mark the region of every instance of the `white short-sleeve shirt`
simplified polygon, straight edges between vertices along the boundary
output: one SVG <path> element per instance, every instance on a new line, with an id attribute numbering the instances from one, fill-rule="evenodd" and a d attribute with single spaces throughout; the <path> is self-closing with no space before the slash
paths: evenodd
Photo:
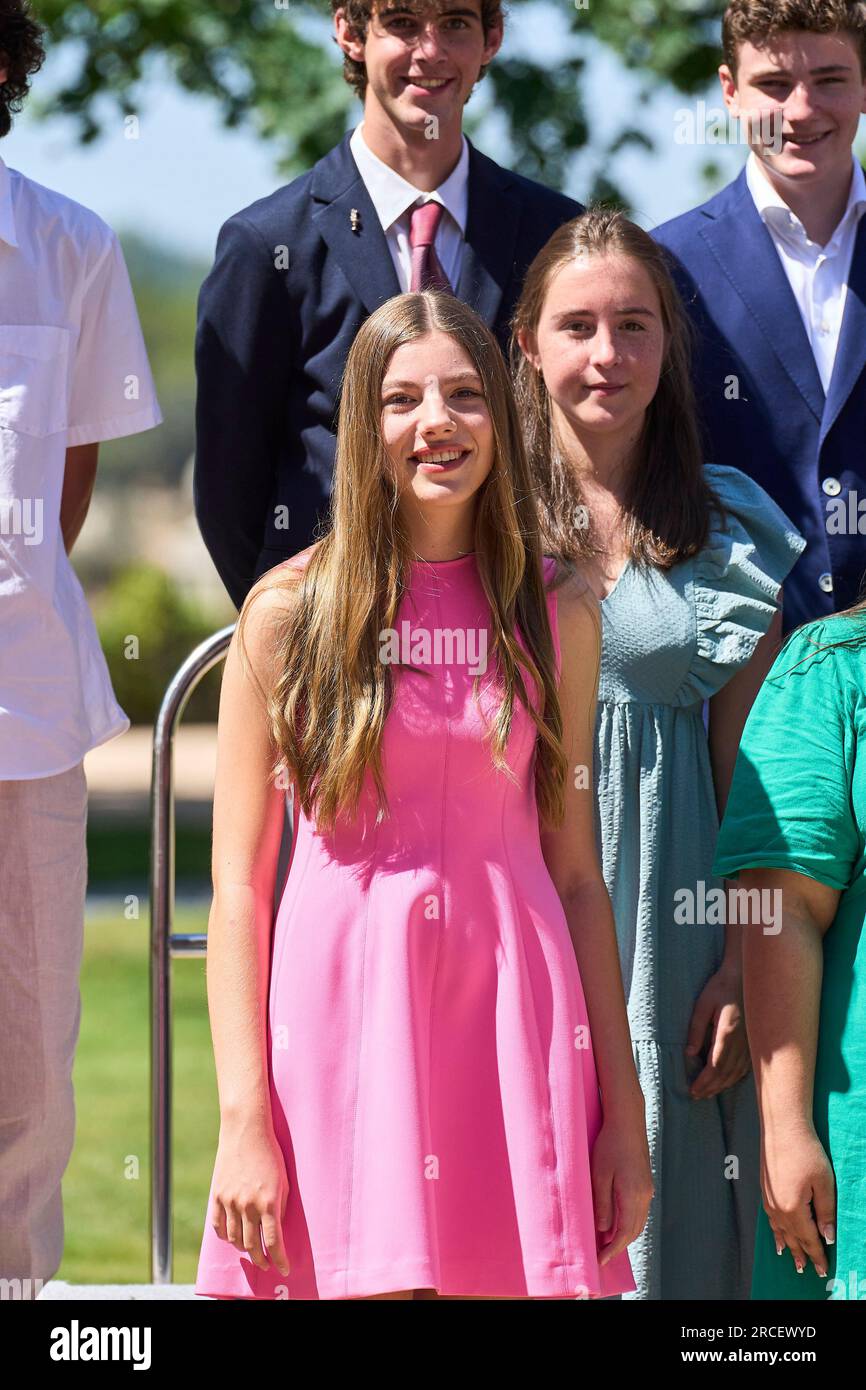
<path id="1" fill-rule="evenodd" d="M 108 440 L 150 429 L 162 421 L 125 263 L 116 235 L 98 216 L 73 201 L 24 177 L 0 161 L 0 780 L 41 778 L 72 768 L 92 748 L 125 731 L 131 722 L 116 701 L 93 619 L 62 539 L 60 512 L 67 447 Z"/>

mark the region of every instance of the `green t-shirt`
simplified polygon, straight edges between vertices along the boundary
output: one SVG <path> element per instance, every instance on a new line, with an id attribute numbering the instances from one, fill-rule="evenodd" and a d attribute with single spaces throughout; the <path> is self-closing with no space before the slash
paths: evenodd
<path id="1" fill-rule="evenodd" d="M 863 929 L 866 916 L 866 613 L 858 617 L 840 616 L 813 622 L 794 632 L 777 657 L 755 701 L 745 727 L 717 845 L 713 874 L 734 879 L 747 867 L 774 867 L 798 872 L 840 891 L 837 913 L 823 940 L 824 964 L 813 1108 L 815 1128 L 833 1164 L 837 1186 L 837 1241 L 828 1248 L 828 1279 L 820 1279 L 810 1262 L 799 1276 L 789 1251 L 778 1257 L 769 1223 L 763 1210 L 758 1223 L 752 1297 L 788 1299 L 866 1298 L 866 934 Z"/>

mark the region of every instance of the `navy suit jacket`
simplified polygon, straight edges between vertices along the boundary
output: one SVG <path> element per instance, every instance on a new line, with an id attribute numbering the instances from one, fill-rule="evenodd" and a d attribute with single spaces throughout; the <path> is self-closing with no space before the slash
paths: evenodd
<path id="1" fill-rule="evenodd" d="M 774 499 L 807 540 L 807 547 L 784 583 L 784 630 L 843 609 L 856 601 L 866 566 L 866 504 L 863 508 L 863 535 L 849 525 L 846 534 L 836 534 L 828 506 L 842 499 L 853 516 L 857 502 L 866 500 L 866 216 L 859 222 L 834 373 L 826 397 L 799 309 L 774 245 L 749 192 L 744 172 L 706 204 L 662 225 L 653 235 L 676 256 L 675 277 L 700 339 L 693 371 L 711 461 L 735 466 L 755 479 Z"/>
<path id="2" fill-rule="evenodd" d="M 232 599 L 239 608 L 256 578 L 313 541 L 317 519 L 325 520 L 332 482 L 339 391 L 347 354 L 360 325 L 379 306 L 401 290 L 382 226 L 349 148 L 350 133 L 307 173 L 230 218 L 220 230 L 214 266 L 201 288 L 196 339 L 197 394 L 194 493 L 196 516 L 209 553 Z M 584 211 L 578 202 L 497 165 L 469 143 L 467 227 L 457 294 L 480 314 L 506 353 L 511 319 L 528 265 L 559 226 Z M 361 216 L 357 233 L 349 222 L 352 208 Z"/>

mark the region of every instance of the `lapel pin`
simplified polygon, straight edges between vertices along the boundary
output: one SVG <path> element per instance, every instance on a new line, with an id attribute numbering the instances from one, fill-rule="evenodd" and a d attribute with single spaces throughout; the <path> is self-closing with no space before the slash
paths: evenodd
<path id="1" fill-rule="evenodd" d="M 361 224 L 360 214 L 358 209 L 352 207 L 350 214 L 350 223 L 352 232 L 358 234 L 360 230 Z"/>

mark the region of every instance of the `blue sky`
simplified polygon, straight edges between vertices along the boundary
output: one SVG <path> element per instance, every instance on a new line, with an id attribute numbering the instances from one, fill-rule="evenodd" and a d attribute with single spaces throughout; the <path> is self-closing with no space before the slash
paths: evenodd
<path id="1" fill-rule="evenodd" d="M 121 233 L 130 231 L 209 261 L 218 229 L 227 216 L 281 184 L 273 151 L 249 131 L 227 131 L 221 125 L 216 106 L 206 98 L 184 95 L 172 83 L 160 63 L 154 63 L 140 91 L 140 138 L 125 139 L 121 114 L 113 114 L 104 137 L 85 149 L 75 144 L 73 123 L 57 117 L 38 122 L 25 111 L 0 147 L 5 163 L 93 208 Z M 676 113 L 689 103 L 673 90 L 660 90 L 641 113 L 639 103 L 640 80 L 623 69 L 611 52 L 590 40 L 579 40 L 579 51 L 588 57 L 588 81 L 585 91 L 593 131 L 611 137 L 626 123 L 642 126 L 657 141 L 657 155 L 628 150 L 618 157 L 613 173 L 633 202 L 636 218 L 647 227 L 683 211 L 708 196 L 700 171 L 710 157 L 724 169 L 726 182 L 742 166 L 744 151 L 738 146 L 689 146 L 675 143 Z M 560 9 L 544 4 L 512 10 L 504 52 L 532 53 L 543 61 L 556 62 L 571 41 Z M 69 55 L 60 50 L 52 54 L 36 83 L 43 98 L 68 67 Z M 594 152 L 581 155 L 567 191 L 578 198 L 585 194 Z M 485 152 L 508 163 L 493 118 L 478 142 Z M 468 107 L 484 106 L 484 82 Z M 711 107 L 720 105 L 716 88 L 706 94 Z"/>

